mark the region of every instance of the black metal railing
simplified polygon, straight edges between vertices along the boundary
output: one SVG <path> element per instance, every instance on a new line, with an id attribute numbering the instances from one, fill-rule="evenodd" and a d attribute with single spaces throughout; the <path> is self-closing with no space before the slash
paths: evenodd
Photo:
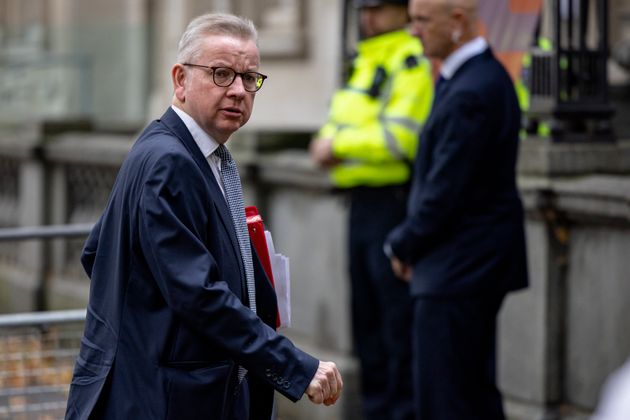
<path id="1" fill-rule="evenodd" d="M 44 240 L 56 238 L 64 238 L 68 239 L 88 236 L 93 224 L 74 224 L 72 225 L 55 225 L 26 227 L 4 228 L 0 228 L 0 242 L 28 240 L 37 239 Z M 51 257 L 51 248 L 46 246 L 42 250 L 43 254 L 37 272 L 35 296 L 35 310 L 42 311 L 47 309 L 48 296 L 47 279 L 49 275 L 49 269 Z"/>
<path id="2" fill-rule="evenodd" d="M 65 411 L 67 398 L 75 359 L 78 353 L 86 311 L 81 310 L 58 311 L 0 315 L 0 419 L 63 419 Z"/>
<path id="3" fill-rule="evenodd" d="M 94 224 L 74 224 L 72 225 L 53 225 L 32 227 L 0 228 L 0 241 L 11 241 L 33 239 L 66 238 L 86 237 L 89 234 Z"/>
<path id="4" fill-rule="evenodd" d="M 555 105 L 552 113 L 556 122 L 553 132 L 554 140 L 559 140 L 614 141 L 611 125 L 613 109 L 609 102 L 607 64 L 609 55 L 608 38 L 608 0 L 598 0 L 592 8 L 590 0 L 555 0 L 554 5 L 554 18 L 555 22 L 553 46 L 555 50 L 552 76 L 555 80 Z"/>
<path id="5" fill-rule="evenodd" d="M 76 310 L 35 312 L 0 315 L 0 419 L 62 419 L 65 412 L 68 391 L 75 359 L 78 353 L 86 312 L 83 308 Z M 76 224 L 74 225 L 55 225 L 31 227 L 0 228 L 0 242 L 38 239 L 45 240 L 56 238 L 72 238 L 88 236 L 93 224 Z M 45 300 L 46 275 L 45 270 L 41 270 L 41 279 L 36 292 L 39 296 L 37 300 Z"/>

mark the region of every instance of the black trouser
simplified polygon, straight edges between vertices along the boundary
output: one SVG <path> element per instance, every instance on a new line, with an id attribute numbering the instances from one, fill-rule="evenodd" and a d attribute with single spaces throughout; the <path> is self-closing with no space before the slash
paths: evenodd
<path id="1" fill-rule="evenodd" d="M 387 233 L 404 219 L 406 212 L 406 186 L 375 188 L 358 188 L 351 191 L 349 248 L 351 283 L 353 334 L 355 350 L 360 363 L 361 375 L 362 405 L 365 418 L 371 420 L 405 420 L 413 418 L 413 408 L 411 358 L 411 325 L 412 315 L 408 284 L 403 282 L 394 276 L 388 259 L 382 249 Z"/>
<path id="2" fill-rule="evenodd" d="M 496 385 L 496 319 L 505 295 L 499 291 L 489 295 L 467 296 L 443 298 L 419 297 L 415 299 L 414 308 L 413 342 L 414 360 L 414 388 L 417 420 L 504 420 L 501 394 Z"/>

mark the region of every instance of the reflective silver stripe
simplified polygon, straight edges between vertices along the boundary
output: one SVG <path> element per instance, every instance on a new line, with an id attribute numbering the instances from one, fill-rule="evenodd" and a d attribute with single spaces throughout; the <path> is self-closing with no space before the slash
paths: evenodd
<path id="1" fill-rule="evenodd" d="M 343 123 L 338 123 L 336 127 L 338 131 L 341 130 L 351 127 L 353 126 L 351 124 Z"/>
<path id="2" fill-rule="evenodd" d="M 422 124 L 419 123 L 413 120 L 408 118 L 398 117 L 389 117 L 384 119 L 384 122 L 391 122 L 405 127 L 412 131 L 413 131 L 419 134 L 422 128 Z"/>
<path id="3" fill-rule="evenodd" d="M 370 96 L 369 95 L 369 90 L 367 89 L 363 89 L 351 87 L 345 87 L 343 90 L 347 92 L 359 93 L 362 94 Z"/>
<path id="4" fill-rule="evenodd" d="M 379 114 L 379 121 L 383 128 L 383 132 L 386 144 L 391 154 L 397 159 L 403 161 L 408 161 L 408 158 L 400 147 L 394 135 L 387 128 L 387 123 L 392 120 L 385 116 L 386 109 L 390 102 L 393 85 L 393 79 L 397 76 L 397 72 L 393 72 L 386 80 L 380 99 L 381 107 Z"/>
<path id="5" fill-rule="evenodd" d="M 411 119 L 399 117 L 391 117 L 385 118 L 381 117 L 380 120 L 388 148 L 393 156 L 400 160 L 408 161 L 409 159 L 399 145 L 394 135 L 386 128 L 388 124 L 393 123 L 404 127 L 419 135 L 422 128 L 422 125 Z"/>
<path id="6" fill-rule="evenodd" d="M 408 160 L 403 151 L 399 146 L 394 135 L 384 126 L 383 129 L 384 135 L 388 148 L 394 157 L 395 157 L 399 160 L 406 161 Z"/>

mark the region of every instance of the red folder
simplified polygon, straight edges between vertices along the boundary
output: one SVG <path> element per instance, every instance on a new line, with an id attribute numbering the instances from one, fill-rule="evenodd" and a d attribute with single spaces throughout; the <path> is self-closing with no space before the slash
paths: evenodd
<path id="1" fill-rule="evenodd" d="M 256 206 L 248 206 L 245 208 L 247 225 L 251 241 L 258 255 L 264 270 L 272 285 L 275 289 L 275 286 L 268 246 L 266 241 L 264 225 L 261 217 Z M 280 318 L 279 313 L 277 310 L 276 328 L 280 327 Z"/>

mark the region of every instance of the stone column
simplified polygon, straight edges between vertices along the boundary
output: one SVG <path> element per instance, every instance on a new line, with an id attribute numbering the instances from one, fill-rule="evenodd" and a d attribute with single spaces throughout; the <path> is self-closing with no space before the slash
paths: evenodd
<path id="1" fill-rule="evenodd" d="M 630 325 L 630 290 L 627 283 L 630 273 L 627 251 L 630 247 L 630 176 L 630 142 L 621 140 L 617 143 L 556 143 L 543 139 L 527 139 L 522 144 L 519 165 L 519 182 L 527 214 L 526 218 L 530 288 L 507 299 L 500 320 L 499 374 L 501 387 L 508 402 L 508 412 L 513 419 L 586 419 L 597 403 L 601 386 L 607 375 L 630 355 L 630 342 L 626 333 Z"/>

